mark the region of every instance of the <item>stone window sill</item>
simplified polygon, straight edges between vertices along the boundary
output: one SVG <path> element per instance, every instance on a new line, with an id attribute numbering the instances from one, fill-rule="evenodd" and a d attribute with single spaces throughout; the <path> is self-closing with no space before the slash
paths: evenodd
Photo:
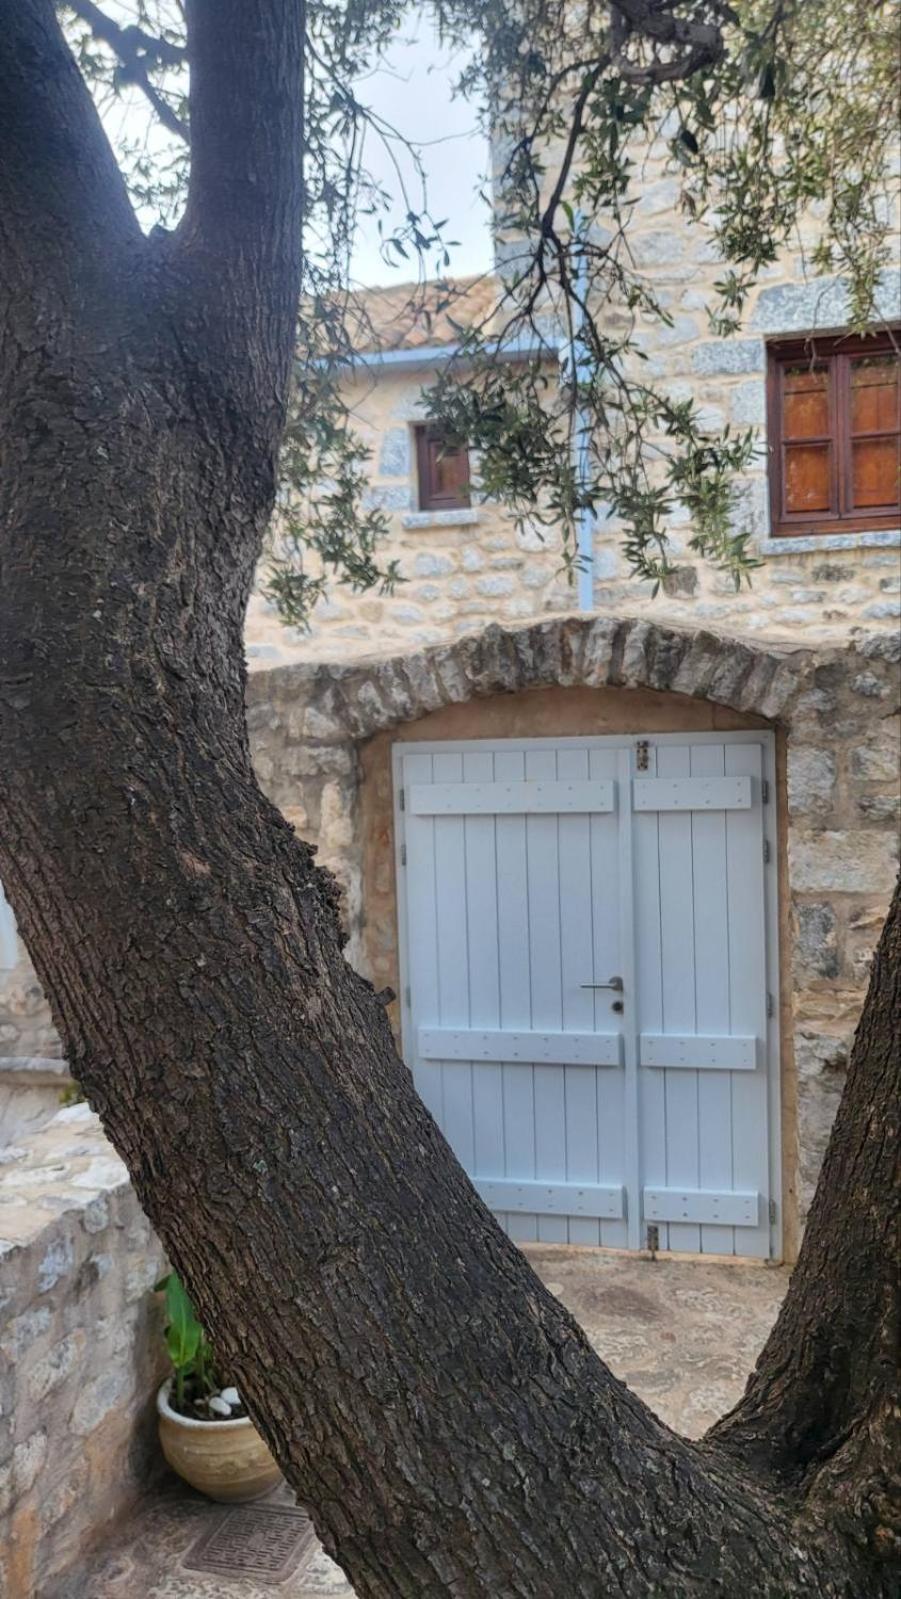
<path id="1" fill-rule="evenodd" d="M 889 530 L 795 536 L 762 539 L 759 544 L 759 553 L 763 556 L 795 556 L 800 554 L 874 548 L 901 548 L 901 530 Z"/>
<path id="2" fill-rule="evenodd" d="M 479 511 L 474 508 L 462 508 L 453 510 L 412 512 L 405 514 L 401 517 L 402 526 L 406 529 L 418 529 L 441 528 L 475 525 L 479 519 Z"/>

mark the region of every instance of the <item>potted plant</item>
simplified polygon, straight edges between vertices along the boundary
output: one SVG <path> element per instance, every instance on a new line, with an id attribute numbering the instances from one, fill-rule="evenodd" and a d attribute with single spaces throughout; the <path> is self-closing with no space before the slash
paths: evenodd
<path id="1" fill-rule="evenodd" d="M 155 1286 L 165 1293 L 165 1339 L 173 1371 L 157 1393 L 160 1443 L 167 1463 L 183 1479 L 210 1498 L 222 1502 L 241 1502 L 256 1499 L 269 1491 L 281 1478 L 278 1467 L 247 1413 L 236 1388 L 221 1378 L 213 1350 L 180 1278 L 173 1271 Z"/>

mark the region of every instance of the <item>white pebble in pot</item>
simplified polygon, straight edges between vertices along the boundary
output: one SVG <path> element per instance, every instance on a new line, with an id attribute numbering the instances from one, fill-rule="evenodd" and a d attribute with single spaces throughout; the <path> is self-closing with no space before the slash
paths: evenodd
<path id="1" fill-rule="evenodd" d="M 208 1406 L 211 1412 L 217 1416 L 225 1418 L 230 1417 L 231 1413 L 231 1406 L 221 1395 L 213 1395 L 208 1401 Z"/>
<path id="2" fill-rule="evenodd" d="M 220 1396 L 231 1408 L 241 1403 L 238 1391 L 234 1386 L 222 1388 Z"/>

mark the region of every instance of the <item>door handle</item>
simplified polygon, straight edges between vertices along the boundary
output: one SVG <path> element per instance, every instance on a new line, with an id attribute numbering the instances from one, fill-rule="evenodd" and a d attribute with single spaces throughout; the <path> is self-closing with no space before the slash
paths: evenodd
<path id="1" fill-rule="evenodd" d="M 598 990 L 607 989 L 622 993 L 624 989 L 623 978 L 617 975 L 611 978 L 607 983 L 585 983 L 580 985 L 580 988 L 585 989 Z"/>

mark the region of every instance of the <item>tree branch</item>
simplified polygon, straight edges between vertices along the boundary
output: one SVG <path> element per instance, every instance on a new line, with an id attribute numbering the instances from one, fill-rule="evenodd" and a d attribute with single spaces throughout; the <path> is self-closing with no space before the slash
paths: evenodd
<path id="1" fill-rule="evenodd" d="M 897 1178 L 901 1059 L 896 1040 L 901 1008 L 901 885 L 897 885 L 873 963 L 870 985 L 853 1046 L 846 1083 L 825 1158 L 799 1256 L 780 1314 L 739 1403 L 708 1435 L 710 1441 L 786 1481 L 802 1481 L 808 1494 L 828 1501 L 832 1518 L 841 1515 L 885 1557 L 901 1549 L 901 1495 L 897 1493 L 898 1401 L 897 1347 L 898 1343 L 897 1245 L 901 1205 Z"/>
<path id="2" fill-rule="evenodd" d="M 148 65 L 154 62 L 169 66 L 180 66 L 188 59 L 185 50 L 160 37 L 148 34 L 138 26 L 121 27 L 90 0 L 66 0 L 69 7 L 89 28 L 93 36 L 109 46 L 125 70 L 127 77 L 141 89 L 163 126 L 176 136 L 188 142 L 188 129 L 149 78 Z"/>
<path id="3" fill-rule="evenodd" d="M 0 124 L 4 131 L 3 159 L 0 163 L 0 272 L 5 292 L 33 299 L 36 265 L 40 262 L 40 282 L 70 297 L 75 291 L 83 305 L 96 298 L 121 272 L 120 248 L 142 238 L 124 183 L 85 82 L 66 43 L 51 0 L 0 0 Z"/>
<path id="4" fill-rule="evenodd" d="M 285 364 L 289 363 L 300 288 L 301 269 L 304 0 L 188 0 L 186 11 L 191 68 L 190 109 L 192 155 L 188 202 L 180 233 L 188 249 L 213 255 L 217 272 L 229 275 L 263 330 L 268 342 L 283 346 Z"/>

